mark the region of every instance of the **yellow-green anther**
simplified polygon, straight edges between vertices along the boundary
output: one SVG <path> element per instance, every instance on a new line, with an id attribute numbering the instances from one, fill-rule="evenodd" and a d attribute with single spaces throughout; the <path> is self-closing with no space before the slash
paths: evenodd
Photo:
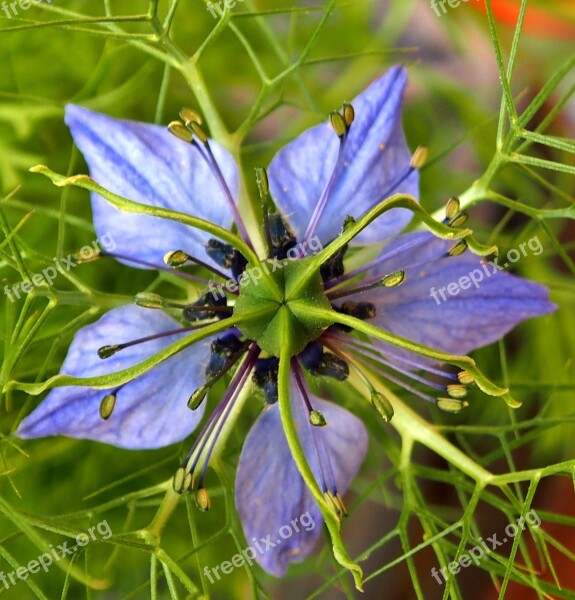
<path id="1" fill-rule="evenodd" d="M 467 387 L 463 385 L 453 384 L 447 386 L 447 392 L 450 397 L 456 399 L 462 399 L 466 398 L 467 394 Z"/>
<path id="2" fill-rule="evenodd" d="M 468 246 L 467 242 L 465 240 L 461 240 L 458 242 L 453 246 L 452 246 L 448 252 L 449 256 L 458 256 L 462 254 L 467 250 Z"/>
<path id="3" fill-rule="evenodd" d="M 335 500 L 341 512 L 341 513 L 344 517 L 348 515 L 347 509 L 339 492 L 335 494 Z"/>
<path id="4" fill-rule="evenodd" d="M 336 515 L 340 517 L 342 513 L 341 508 L 336 501 L 335 497 L 330 491 L 326 491 L 323 495 L 331 511 Z"/>
<path id="5" fill-rule="evenodd" d="M 179 115 L 183 122 L 187 125 L 192 122 L 195 122 L 202 125 L 202 119 L 199 113 L 194 110 L 189 108 L 184 107 L 180 110 Z"/>
<path id="6" fill-rule="evenodd" d="M 210 508 L 211 505 L 209 495 L 205 488 L 199 488 L 196 493 L 195 500 L 196 505 L 199 510 L 203 512 L 207 512 Z"/>
<path id="7" fill-rule="evenodd" d="M 191 121 L 188 126 L 196 137 L 204 144 L 208 141 L 208 136 L 199 123 Z"/>
<path id="8" fill-rule="evenodd" d="M 172 121 L 168 126 L 168 130 L 176 137 L 190 144 L 193 140 L 193 136 L 191 132 L 179 121 Z"/>
<path id="9" fill-rule="evenodd" d="M 112 356 L 121 348 L 117 345 L 107 345 L 109 346 L 104 346 L 100 348 L 97 350 L 98 356 L 102 359 L 110 358 Z"/>
<path id="10" fill-rule="evenodd" d="M 98 250 L 93 250 L 90 255 L 91 256 L 86 257 L 80 252 L 75 253 L 71 256 L 79 263 L 87 263 L 92 262 L 101 258 L 101 254 Z"/>
<path id="11" fill-rule="evenodd" d="M 109 419 L 113 412 L 116 402 L 116 394 L 113 393 L 105 395 L 100 404 L 99 412 L 100 416 L 103 420 Z"/>
<path id="12" fill-rule="evenodd" d="M 184 481 L 186 477 L 186 472 L 184 468 L 180 467 L 173 476 L 172 483 L 173 490 L 177 493 L 182 494 L 184 487 Z"/>
<path id="13" fill-rule="evenodd" d="M 169 266 L 175 268 L 179 267 L 183 265 L 189 261 L 189 257 L 186 253 L 181 250 L 176 250 L 167 253 L 164 257 L 164 262 Z"/>
<path id="14" fill-rule="evenodd" d="M 457 216 L 460 212 L 460 200 L 456 197 L 451 197 L 448 201 L 446 207 L 446 219 L 450 220 Z"/>
<path id="15" fill-rule="evenodd" d="M 260 196 L 263 200 L 269 196 L 269 184 L 266 170 L 260 166 L 255 168 L 256 181 L 258 188 Z"/>
<path id="16" fill-rule="evenodd" d="M 184 493 L 189 493 L 193 490 L 194 484 L 194 477 L 192 473 L 188 472 L 185 477 L 183 483 L 182 489 Z"/>
<path id="17" fill-rule="evenodd" d="M 135 295 L 133 299 L 134 303 L 142 307 L 156 309 L 163 308 L 165 303 L 163 299 L 158 295 L 154 293 L 149 293 L 143 292 Z"/>
<path id="18" fill-rule="evenodd" d="M 403 283 L 405 279 L 405 271 L 397 271 L 387 275 L 383 278 L 382 278 L 380 282 L 382 286 L 389 288 L 397 287 Z"/>
<path id="19" fill-rule="evenodd" d="M 467 407 L 468 403 L 464 401 L 452 398 L 437 398 L 437 404 L 438 408 L 445 412 L 456 414 L 460 412 L 462 408 Z"/>
<path id="20" fill-rule="evenodd" d="M 332 127 L 336 134 L 340 138 L 344 136 L 347 130 L 346 123 L 343 116 L 337 111 L 333 111 L 330 115 L 330 122 Z"/>
<path id="21" fill-rule="evenodd" d="M 452 227 L 459 227 L 465 223 L 468 219 L 468 214 L 464 212 L 462 212 L 458 214 L 448 222 L 448 225 Z"/>
<path id="22" fill-rule="evenodd" d="M 393 418 L 394 412 L 393 406 L 389 400 L 381 393 L 374 389 L 371 391 L 371 395 L 370 399 L 373 406 L 385 422 L 389 422 Z"/>
<path id="23" fill-rule="evenodd" d="M 187 407 L 192 410 L 196 410 L 201 405 L 210 389 L 210 385 L 203 385 L 192 393 L 188 401 Z"/>
<path id="24" fill-rule="evenodd" d="M 475 378 L 470 372 L 463 370 L 464 371 L 460 371 L 457 375 L 459 382 L 464 385 L 470 385 L 474 383 L 475 382 Z"/>
<path id="25" fill-rule="evenodd" d="M 343 115 L 345 123 L 348 129 L 349 129 L 353 122 L 355 118 L 355 111 L 353 107 L 350 103 L 343 103 Z"/>
<path id="26" fill-rule="evenodd" d="M 311 425 L 315 426 L 322 427 L 327 425 L 326 421 L 323 415 L 319 411 L 313 410 L 309 413 L 309 420 L 311 424 Z"/>
<path id="27" fill-rule="evenodd" d="M 426 163 L 428 159 L 429 154 L 428 147 L 420 146 L 416 148 L 416 149 L 412 156 L 410 166 L 414 169 L 421 169 Z"/>

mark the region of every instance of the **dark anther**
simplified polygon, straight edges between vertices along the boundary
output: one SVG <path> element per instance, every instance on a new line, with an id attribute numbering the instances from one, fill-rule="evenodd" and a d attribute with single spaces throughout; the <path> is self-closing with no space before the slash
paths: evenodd
<path id="1" fill-rule="evenodd" d="M 318 364 L 323 354 L 323 348 L 321 344 L 315 341 L 310 342 L 298 356 L 298 358 L 302 365 L 308 370 L 314 368 Z"/>
<path id="2" fill-rule="evenodd" d="M 314 375 L 318 375 L 330 377 L 340 381 L 346 380 L 349 375 L 349 369 L 348 365 L 344 360 L 333 354 L 329 353 L 324 353 L 316 366 L 310 369 L 310 372 Z"/>
<path id="3" fill-rule="evenodd" d="M 211 238 L 206 245 L 206 251 L 209 257 L 213 260 L 220 266 L 226 269 L 231 269 L 234 278 L 237 279 L 243 272 L 247 264 L 247 261 L 244 256 L 231 246 L 213 238 Z"/>
<path id="4" fill-rule="evenodd" d="M 314 375 L 321 375 L 331 377 L 341 381 L 345 380 L 349 375 L 349 368 L 347 364 L 344 360 L 333 354 L 324 352 L 322 346 L 317 342 L 312 342 L 297 356 L 303 366 L 307 369 Z"/>
<path id="5" fill-rule="evenodd" d="M 335 310 L 340 313 L 355 317 L 361 320 L 366 320 L 374 318 L 376 315 L 376 308 L 374 304 L 367 302 L 359 302 L 349 301 L 344 303 L 339 307 L 334 306 Z"/>
<path id="6" fill-rule="evenodd" d="M 214 377 L 226 367 L 228 362 L 237 352 L 242 346 L 241 340 L 234 334 L 228 334 L 212 342 L 211 347 L 211 353 L 210 360 L 206 368 L 205 373 L 208 380 Z"/>
<path id="7" fill-rule="evenodd" d="M 320 267 L 320 273 L 323 281 L 326 282 L 340 277 L 344 275 L 344 267 L 343 260 L 348 247 L 347 244 L 342 247 Z"/>
<path id="8" fill-rule="evenodd" d="M 297 241 L 293 233 L 289 228 L 280 214 L 276 213 L 269 215 L 269 229 L 273 252 L 273 257 L 281 260 L 287 258 L 287 252 L 295 246 Z"/>
<path id="9" fill-rule="evenodd" d="M 226 318 L 226 314 L 209 310 L 209 307 L 223 307 L 227 306 L 227 299 L 225 296 L 215 295 L 210 292 L 203 295 L 195 302 L 183 309 L 183 316 L 187 321 L 192 322 L 215 317 L 220 318 Z M 207 307 L 206 312 L 202 311 L 194 310 L 194 307 L 203 307 Z"/>
<path id="10" fill-rule="evenodd" d="M 262 389 L 265 395 L 266 403 L 272 404 L 278 401 L 278 381 L 279 359 L 274 357 L 257 360 L 252 377 L 252 379 L 255 385 Z"/>

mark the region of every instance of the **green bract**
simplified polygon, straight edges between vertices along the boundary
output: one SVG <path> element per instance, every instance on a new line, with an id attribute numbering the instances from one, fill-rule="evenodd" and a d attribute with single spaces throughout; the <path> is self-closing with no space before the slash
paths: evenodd
<path id="1" fill-rule="evenodd" d="M 241 325 L 237 326 L 245 336 L 257 342 L 258 346 L 273 356 L 279 356 L 282 347 L 281 324 L 288 322 L 291 333 L 289 355 L 294 356 L 303 350 L 307 344 L 317 338 L 326 328 L 334 323 L 335 319 L 327 318 L 332 311 L 330 303 L 325 294 L 319 269 L 309 277 L 308 264 L 311 258 L 305 258 L 297 261 L 283 261 L 281 269 L 268 275 L 273 279 L 282 296 L 279 300 L 257 281 L 247 278 L 240 288 L 240 294 L 234 308 L 234 316 L 240 317 Z M 308 275 L 303 286 L 299 284 L 295 290 L 295 282 L 301 282 L 304 271 Z M 321 316 L 313 313 L 313 309 L 323 309 Z"/>

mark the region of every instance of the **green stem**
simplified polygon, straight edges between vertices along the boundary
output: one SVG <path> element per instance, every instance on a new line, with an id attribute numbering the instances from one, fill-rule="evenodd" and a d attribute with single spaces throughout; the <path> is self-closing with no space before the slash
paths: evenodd
<path id="1" fill-rule="evenodd" d="M 250 265 L 260 267 L 263 276 L 258 283 L 265 289 L 280 302 L 282 297 L 277 285 L 265 271 L 257 254 L 240 238 L 229 231 L 209 221 L 178 211 L 139 203 L 110 192 L 98 184 L 87 175 L 79 175 L 71 177 L 66 177 L 52 171 L 44 165 L 37 165 L 29 170 L 33 173 L 39 173 L 47 177 L 58 187 L 69 186 L 75 186 L 98 194 L 107 200 L 112 205 L 125 212 L 148 215 L 171 220 L 199 229 L 217 237 L 230 244 L 245 257 Z"/>
<path id="2" fill-rule="evenodd" d="M 302 300 L 291 300 L 289 307 L 296 317 L 301 318 L 305 315 L 306 318 L 314 317 L 326 321 L 346 325 L 373 338 L 430 358 L 438 362 L 452 364 L 465 370 L 473 375 L 478 386 L 486 393 L 492 396 L 502 397 L 510 407 L 516 408 L 521 405 L 511 397 L 507 388 L 499 387 L 488 379 L 478 368 L 474 360 L 467 356 L 448 354 L 428 347 L 385 331 L 369 323 L 351 316 L 339 313 L 335 311 L 312 306 Z"/>
<path id="3" fill-rule="evenodd" d="M 318 272 L 321 266 L 339 250 L 348 243 L 369 225 L 380 216 L 393 208 L 402 208 L 407 209 L 418 215 L 425 225 L 439 238 L 450 240 L 458 240 L 465 239 L 471 251 L 482 256 L 493 254 L 497 249 L 492 246 L 485 246 L 475 241 L 471 236 L 473 232 L 469 229 L 455 229 L 437 221 L 411 196 L 404 194 L 396 194 L 382 201 L 356 221 L 345 228 L 343 232 L 330 244 L 319 253 L 308 260 L 307 267 L 292 287 L 288 289 L 286 295 L 288 299 L 298 297 L 308 281 Z"/>
<path id="4" fill-rule="evenodd" d="M 363 574 L 361 568 L 351 560 L 343 544 L 340 534 L 340 523 L 337 517 L 330 509 L 316 481 L 313 473 L 309 465 L 300 441 L 298 437 L 292 412 L 290 393 L 290 361 L 291 333 L 289 316 L 286 308 L 280 311 L 282 343 L 282 347 L 279 359 L 278 390 L 278 398 L 281 420 L 288 445 L 295 463 L 306 485 L 319 507 L 331 537 L 334 555 L 337 561 L 352 572 L 357 589 L 361 591 Z"/>
<path id="5" fill-rule="evenodd" d="M 181 495 L 174 491 L 170 480 L 167 485 L 167 491 L 157 512 L 149 526 L 142 531 L 147 534 L 145 537 L 151 536 L 153 541 L 155 541 L 158 545 L 161 534 L 171 515 L 178 505 Z"/>
<path id="6" fill-rule="evenodd" d="M 15 389 L 21 390 L 32 395 L 38 395 L 49 389 L 59 386 L 83 386 L 98 389 L 106 389 L 124 384 L 145 373 L 157 365 L 191 345 L 211 336 L 219 333 L 242 322 L 244 318 L 237 316 L 233 316 L 227 319 L 213 323 L 193 332 L 172 344 L 155 355 L 132 367 L 105 375 L 86 378 L 78 378 L 64 374 L 58 374 L 41 383 L 24 383 L 16 381 L 11 381 L 6 384 L 4 390 Z"/>

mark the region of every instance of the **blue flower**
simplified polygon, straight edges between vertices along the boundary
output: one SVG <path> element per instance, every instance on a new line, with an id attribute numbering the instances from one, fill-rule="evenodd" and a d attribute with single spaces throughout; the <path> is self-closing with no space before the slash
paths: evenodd
<path id="1" fill-rule="evenodd" d="M 298 471 L 285 438 L 278 406 L 278 357 L 245 335 L 240 325 L 194 344 L 129 382 L 107 390 L 74 386 L 57 388 L 21 423 L 18 433 L 22 438 L 58 435 L 90 439 L 132 449 L 158 448 L 182 440 L 200 424 L 204 408 L 203 400 L 213 383 L 227 372 L 234 372 L 228 389 L 204 425 L 173 482 L 177 491 L 194 491 L 201 510 L 210 507 L 204 484 L 209 457 L 250 378 L 266 401 L 243 446 L 236 475 L 236 503 L 249 545 L 269 535 L 277 542 L 255 557 L 264 569 L 277 576 L 309 555 L 321 535 L 322 515 Z M 377 258 L 349 272 L 347 244 L 321 266 L 322 294 L 337 312 L 370 322 L 395 335 L 454 354 L 462 354 L 495 341 L 521 321 L 554 311 L 544 287 L 493 268 L 473 254 L 455 252 L 451 242 L 423 232 L 397 236 L 413 216 L 406 208 L 392 208 L 353 239 L 354 247 L 386 243 Z M 407 75 L 402 67 L 394 67 L 327 122 L 312 128 L 277 153 L 268 170 L 269 190 L 279 212 L 268 215 L 265 224 L 269 253 L 276 265 L 306 255 L 300 243 L 314 240 L 324 247 L 340 235 L 347 214 L 357 219 L 385 198 L 399 192 L 418 197 L 418 176 L 401 127 L 401 106 Z M 185 112 L 185 125 L 172 126 L 173 137 L 163 127 L 113 119 L 77 106 L 67 106 L 66 121 L 89 166 L 91 177 L 107 190 L 140 203 L 189 213 L 228 229 L 234 224 L 250 248 L 256 247 L 237 208 L 238 173 L 232 157 L 220 145 L 206 138 L 196 117 Z M 352 335 L 348 326 L 333 324 L 305 337 L 291 361 L 290 400 L 299 439 L 319 487 L 337 514 L 346 513 L 341 496 L 347 491 L 365 456 L 368 441 L 363 423 L 344 408 L 314 396 L 303 371 L 344 382 L 351 367 L 361 372 L 365 365 L 414 394 L 452 409 L 462 406 L 468 378 L 411 351 L 375 341 L 369 344 Z M 215 292 L 212 281 L 178 270 L 174 273 L 203 283 L 211 289 L 197 300 L 178 303 L 143 294 L 136 304 L 113 309 L 96 322 L 78 331 L 60 372 L 79 377 L 103 375 L 131 367 L 209 323 L 226 319 L 234 311 L 229 299 L 242 298 L 242 283 L 226 293 Z M 97 194 L 91 194 L 96 234 L 112 236 L 117 245 L 110 257 L 137 268 L 164 269 L 163 256 L 171 266 L 196 263 L 212 276 L 242 281 L 248 263 L 238 250 L 206 233 L 171 220 L 119 211 Z M 442 302 L 433 301 L 432 293 L 479 269 L 484 273 L 480 287 L 470 286 Z M 289 538 L 279 540 L 278 534 L 285 525 L 296 529 Z M 297 528 L 294 524 L 304 514 L 314 526 Z M 450 222 L 464 219 L 456 210 Z"/>

